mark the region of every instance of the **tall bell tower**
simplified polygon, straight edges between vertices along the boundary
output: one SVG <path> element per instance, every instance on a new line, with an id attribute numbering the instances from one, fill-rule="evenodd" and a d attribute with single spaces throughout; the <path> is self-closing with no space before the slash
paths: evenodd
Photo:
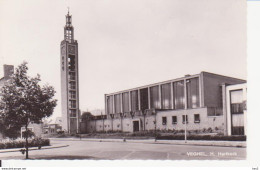
<path id="1" fill-rule="evenodd" d="M 79 107 L 79 87 L 78 64 L 78 45 L 77 40 L 74 40 L 74 29 L 72 25 L 72 16 L 68 13 L 66 16 L 66 24 L 64 28 L 64 40 L 62 40 L 60 45 L 61 55 L 61 94 L 62 116 L 62 127 L 64 131 L 71 134 L 74 133 L 79 133 L 79 120 L 80 116 Z"/>

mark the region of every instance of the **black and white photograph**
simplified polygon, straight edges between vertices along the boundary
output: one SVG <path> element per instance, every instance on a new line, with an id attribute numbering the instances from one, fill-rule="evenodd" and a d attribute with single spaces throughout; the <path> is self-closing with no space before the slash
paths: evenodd
<path id="1" fill-rule="evenodd" d="M 168 160 L 172 161 L 183 160 L 209 160 L 240 161 L 247 160 L 248 132 L 248 119 L 247 84 L 248 78 L 247 67 L 247 0 L 79 0 L 75 1 L 69 0 L 0 0 L 0 161 L 15 160 L 80 160 L 84 161 L 97 160 Z"/>

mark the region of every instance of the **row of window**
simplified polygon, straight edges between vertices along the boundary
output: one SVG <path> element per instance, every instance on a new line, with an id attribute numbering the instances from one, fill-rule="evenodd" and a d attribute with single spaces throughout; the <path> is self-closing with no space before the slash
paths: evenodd
<path id="1" fill-rule="evenodd" d="M 194 123 L 200 123 L 200 114 L 194 114 Z M 186 123 L 184 122 L 188 123 L 188 115 L 184 116 L 186 115 L 182 115 L 182 123 Z M 177 116 L 172 116 L 172 124 L 177 124 L 178 121 Z M 162 125 L 167 125 L 167 117 L 162 117 Z"/>
<path id="2" fill-rule="evenodd" d="M 75 72 L 69 72 L 69 80 L 75 80 L 76 76 L 75 77 Z"/>
<path id="3" fill-rule="evenodd" d="M 76 91 L 69 91 L 69 98 L 72 99 L 76 99 Z"/>
<path id="4" fill-rule="evenodd" d="M 70 30 L 66 30 L 65 35 L 66 37 L 64 38 L 71 40 L 72 38 L 72 31 Z"/>
<path id="5" fill-rule="evenodd" d="M 188 108 L 196 108 L 200 106 L 199 89 L 199 77 L 195 78 L 192 78 L 185 81 L 183 80 L 171 83 L 162 84 L 161 86 L 157 85 L 149 88 L 144 88 L 139 90 L 135 90 L 114 95 L 107 96 L 107 111 L 109 114 L 116 113 L 134 111 L 140 110 L 145 111 L 143 110 L 149 109 L 149 104 L 151 109 L 162 109 L 166 110 L 171 109 L 184 109 L 185 105 L 184 83 L 186 83 L 186 100 Z M 148 91 L 150 94 L 150 101 L 149 98 Z M 122 107 L 122 112 L 121 110 Z"/>
<path id="6" fill-rule="evenodd" d="M 76 101 L 74 100 L 69 100 L 69 107 L 72 108 L 76 108 Z"/>
<path id="7" fill-rule="evenodd" d="M 69 89 L 74 90 L 76 89 L 76 82 L 75 81 L 71 81 L 70 83 L 69 81 Z"/>

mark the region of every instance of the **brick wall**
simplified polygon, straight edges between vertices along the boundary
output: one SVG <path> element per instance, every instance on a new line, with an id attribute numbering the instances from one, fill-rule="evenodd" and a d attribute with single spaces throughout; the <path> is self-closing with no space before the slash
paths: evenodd
<path id="1" fill-rule="evenodd" d="M 216 126 L 219 130 L 224 128 L 224 121 L 223 116 L 211 117 L 213 116 L 207 116 L 207 108 L 198 108 L 196 109 L 180 110 L 169 111 L 165 111 L 157 113 L 156 118 L 156 129 L 163 130 L 184 130 L 185 128 L 185 123 L 183 123 L 182 119 L 182 115 L 185 115 L 185 111 L 186 112 L 188 117 L 187 130 L 203 130 L 203 128 L 209 129 L 207 128 L 212 127 L 210 128 L 215 129 Z M 200 116 L 200 122 L 195 124 L 194 120 L 194 114 L 199 114 Z M 172 121 L 172 116 L 177 116 L 177 124 L 173 124 Z M 162 124 L 162 117 L 167 117 L 167 124 L 165 125 Z"/>
<path id="2" fill-rule="evenodd" d="M 231 84 L 237 84 L 244 83 L 247 81 L 234 78 L 223 76 L 205 72 L 202 72 L 203 80 L 204 98 L 204 106 L 211 107 L 220 107 L 221 105 L 222 97 L 221 89 L 220 91 L 222 83 Z"/>
<path id="3" fill-rule="evenodd" d="M 185 125 L 182 121 L 182 115 L 185 115 L 185 111 L 187 113 L 188 117 L 187 130 L 201 130 L 211 128 L 214 130 L 216 128 L 223 130 L 224 126 L 224 120 L 223 116 L 207 116 L 207 108 L 196 108 L 198 109 L 179 110 L 161 111 L 157 112 L 156 116 L 154 115 L 150 115 L 145 117 L 145 122 L 143 116 L 136 116 L 132 119 L 133 118 L 123 118 L 121 126 L 121 119 L 105 119 L 103 123 L 103 120 L 95 120 L 87 121 L 87 125 L 83 127 L 82 131 L 90 132 L 99 131 L 103 131 L 103 125 L 104 123 L 104 131 L 112 131 L 112 123 L 113 125 L 113 131 L 121 131 L 123 125 L 123 132 L 133 132 L 133 121 L 139 121 L 140 127 L 140 131 L 144 129 L 144 123 L 145 125 L 145 130 L 155 130 L 155 119 L 156 121 L 156 130 L 185 130 Z M 195 124 L 194 120 L 194 114 L 200 114 L 200 122 Z M 177 124 L 172 124 L 172 116 L 177 116 Z M 162 121 L 162 117 L 167 117 L 167 124 L 163 125 Z"/>

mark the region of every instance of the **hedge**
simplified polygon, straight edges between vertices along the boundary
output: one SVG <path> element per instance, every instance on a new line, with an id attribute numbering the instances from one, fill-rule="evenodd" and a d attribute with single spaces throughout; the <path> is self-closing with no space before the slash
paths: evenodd
<path id="1" fill-rule="evenodd" d="M 188 135 L 187 138 L 187 140 L 208 140 L 225 141 L 246 141 L 246 136 L 223 136 L 213 135 L 215 136 L 211 135 Z M 184 135 L 170 135 L 166 136 L 157 136 L 156 139 L 159 140 L 185 140 Z"/>
<path id="2" fill-rule="evenodd" d="M 18 138 L 20 139 L 16 139 L 14 140 L 8 139 L 0 140 L 0 149 L 4 149 L 17 148 L 24 148 L 25 146 L 25 139 L 22 139 Z M 29 145 L 27 146 L 32 147 L 45 146 L 49 146 L 50 144 L 50 143 L 49 139 L 35 138 L 33 139 L 29 139 L 28 142 Z"/>

